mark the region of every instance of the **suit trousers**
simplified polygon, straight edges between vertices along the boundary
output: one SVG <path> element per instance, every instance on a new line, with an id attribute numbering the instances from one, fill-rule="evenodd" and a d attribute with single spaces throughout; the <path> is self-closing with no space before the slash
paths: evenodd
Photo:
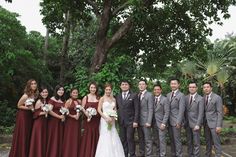
<path id="1" fill-rule="evenodd" d="M 169 125 L 169 132 L 171 143 L 171 151 L 172 157 L 183 157 L 183 152 L 181 138 L 181 128 L 178 129 L 174 126 Z"/>
<path id="2" fill-rule="evenodd" d="M 204 131 L 206 143 L 206 151 L 205 156 L 207 157 L 211 157 L 212 155 L 212 145 L 214 145 L 215 151 L 215 156 L 217 157 L 221 157 L 222 153 L 222 150 L 220 138 L 219 134 L 216 133 L 216 128 L 209 128 L 209 127 L 205 121 L 204 127 Z"/>
<path id="3" fill-rule="evenodd" d="M 129 153 L 130 157 L 136 157 L 135 152 L 135 147 L 134 134 L 135 130 L 132 125 L 124 126 L 126 125 L 120 125 L 120 136 L 122 144 L 124 149 L 125 155 L 125 157 L 129 157 L 128 156 Z"/>
<path id="4" fill-rule="evenodd" d="M 144 139 L 145 151 L 146 157 L 151 157 L 152 153 L 152 134 L 151 127 L 140 126 L 142 127 L 142 131 L 141 134 L 143 134 Z"/>
<path id="5" fill-rule="evenodd" d="M 200 130 L 202 129 L 200 129 L 196 131 L 195 131 L 191 128 L 188 126 L 186 128 L 187 141 L 188 149 L 188 156 L 191 157 L 200 157 L 200 136 L 201 132 Z"/>

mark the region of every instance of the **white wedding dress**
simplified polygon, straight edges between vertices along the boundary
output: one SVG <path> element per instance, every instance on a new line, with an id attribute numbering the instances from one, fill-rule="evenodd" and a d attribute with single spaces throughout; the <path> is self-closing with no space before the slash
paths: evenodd
<path id="1" fill-rule="evenodd" d="M 123 147 L 116 129 L 115 127 L 115 123 L 112 124 L 112 126 L 111 130 L 108 130 L 107 126 L 108 126 L 107 122 L 102 118 L 101 117 L 100 124 L 100 134 L 95 157 L 125 157 Z M 115 107 L 115 103 L 114 102 L 110 103 L 111 102 L 104 101 L 103 105 L 102 106 L 103 113 L 105 114 L 111 110 Z"/>

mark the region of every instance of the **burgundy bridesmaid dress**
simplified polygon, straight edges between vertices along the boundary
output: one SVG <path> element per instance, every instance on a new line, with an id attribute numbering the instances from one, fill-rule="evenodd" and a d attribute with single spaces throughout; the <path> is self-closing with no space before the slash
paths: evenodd
<path id="1" fill-rule="evenodd" d="M 62 150 L 63 134 L 63 128 L 64 122 L 60 121 L 62 120 L 51 116 L 48 117 L 47 138 L 47 144 L 46 153 L 46 157 L 61 157 Z M 64 103 L 57 102 L 51 99 L 50 99 L 48 103 L 52 105 L 53 105 L 53 112 L 57 113 L 58 115 L 62 115 L 61 114 L 59 111 L 62 106 L 64 106 Z"/>
<path id="2" fill-rule="evenodd" d="M 81 139 L 81 133 L 80 120 L 75 120 L 75 119 L 68 116 L 66 118 L 64 129 L 63 147 L 62 157 L 79 157 L 79 150 Z M 75 107 L 75 101 L 77 101 L 77 104 L 79 104 L 79 102 L 77 100 L 73 100 L 69 108 L 68 108 L 71 115 L 75 115 L 76 114 Z"/>
<path id="3" fill-rule="evenodd" d="M 47 140 L 46 142 L 47 132 L 47 117 L 46 119 L 45 115 L 39 115 L 41 111 L 42 112 L 41 108 L 38 109 L 36 109 L 33 115 L 34 120 L 33 125 L 32 131 L 31 138 L 30 146 L 29 157 L 44 157 L 46 153 L 46 146 Z"/>
<path id="4" fill-rule="evenodd" d="M 31 133 L 33 120 L 33 115 L 31 110 L 28 110 L 18 109 L 16 117 L 16 123 L 13 136 L 12 144 L 11 149 L 9 155 L 9 157 L 28 157 L 30 142 Z"/>
<path id="5" fill-rule="evenodd" d="M 100 116 L 98 112 L 97 115 L 92 117 L 91 121 L 89 122 L 88 123 L 86 117 L 83 121 L 83 126 L 84 130 L 82 135 L 80 151 L 80 157 L 94 157 L 96 152 L 96 149 L 99 137 L 99 132 Z M 98 102 L 88 102 L 88 96 L 87 98 L 85 108 L 86 110 L 88 107 L 92 107 L 97 109 L 98 105 Z"/>

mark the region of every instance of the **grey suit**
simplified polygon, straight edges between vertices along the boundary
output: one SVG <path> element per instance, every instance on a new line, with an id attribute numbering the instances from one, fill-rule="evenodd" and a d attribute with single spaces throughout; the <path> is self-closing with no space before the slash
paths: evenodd
<path id="1" fill-rule="evenodd" d="M 170 104 L 169 100 L 165 97 L 161 95 L 160 98 L 160 100 L 155 102 L 154 107 L 154 114 L 156 125 L 158 129 L 157 131 L 158 135 L 158 144 L 159 148 L 158 152 L 158 156 L 162 157 L 166 156 L 166 141 L 165 137 L 166 133 L 166 129 L 162 130 L 160 128 L 161 124 L 163 124 L 167 125 L 169 117 L 170 109 Z"/>
<path id="2" fill-rule="evenodd" d="M 169 124 L 170 124 L 169 128 L 169 132 L 171 140 L 171 148 L 172 156 L 182 157 L 183 155 L 181 139 L 181 128 L 176 128 L 176 124 L 183 125 L 184 114 L 185 110 L 185 97 L 183 93 L 182 93 L 178 90 L 172 98 L 171 99 L 172 93 L 173 92 L 168 93 L 167 96 L 170 102 L 170 111 Z"/>
<path id="3" fill-rule="evenodd" d="M 206 101 L 206 96 L 204 96 L 205 105 L 205 111 L 204 126 L 204 130 L 206 141 L 206 151 L 205 155 L 208 157 L 209 157 L 211 156 L 212 148 L 213 143 L 215 148 L 216 157 L 220 157 L 222 153 L 222 149 L 221 145 L 220 138 L 219 134 L 216 133 L 216 127 L 222 127 L 223 119 L 223 105 L 222 98 L 218 95 L 214 93 L 211 93 L 209 98 L 208 99 L 208 104 Z"/>
<path id="4" fill-rule="evenodd" d="M 145 148 L 146 156 L 148 157 L 152 155 L 152 144 L 151 131 L 151 127 L 145 127 L 146 122 L 147 123 L 152 124 L 153 113 L 154 97 L 152 94 L 152 93 L 146 91 L 143 96 L 143 97 L 140 101 L 140 115 L 139 119 L 140 125 L 142 129 L 141 134 L 143 134 L 144 139 L 145 143 Z"/>
<path id="5" fill-rule="evenodd" d="M 186 123 L 187 123 L 186 127 L 187 139 L 188 147 L 188 151 L 189 157 L 200 157 L 200 142 L 201 126 L 203 121 L 204 109 L 204 102 L 202 96 L 201 96 L 196 93 L 196 94 L 193 98 L 192 96 L 192 101 L 190 94 L 185 97 L 186 99 Z M 199 126 L 199 130 L 196 131 L 192 130 L 196 127 L 194 126 Z"/>

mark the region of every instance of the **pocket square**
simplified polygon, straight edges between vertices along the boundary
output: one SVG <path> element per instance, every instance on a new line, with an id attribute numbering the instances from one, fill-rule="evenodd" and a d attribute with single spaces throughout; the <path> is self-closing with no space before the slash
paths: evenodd
<path id="1" fill-rule="evenodd" d="M 131 101 L 134 99 L 129 99 Z"/>

